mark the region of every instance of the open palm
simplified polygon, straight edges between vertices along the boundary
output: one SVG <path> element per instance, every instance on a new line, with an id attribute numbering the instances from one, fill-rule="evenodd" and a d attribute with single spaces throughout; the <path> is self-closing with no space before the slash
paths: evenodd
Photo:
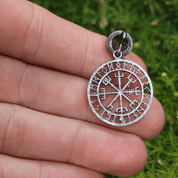
<path id="1" fill-rule="evenodd" d="M 112 59 L 112 57 L 105 47 L 106 37 L 93 33 L 54 15 L 42 8 L 25 0 L 0 0 L 0 92 L 0 177 L 5 178 L 61 178 L 65 177 L 76 178 L 97 178 L 104 177 L 104 173 L 107 173 L 120 176 L 130 176 L 140 171 L 143 167 L 147 158 L 147 152 L 143 140 L 153 138 L 158 135 L 162 128 L 164 123 L 164 113 L 162 107 L 158 101 L 154 98 L 150 109 L 142 120 L 130 126 L 124 127 L 115 127 L 105 124 L 96 117 L 91 110 L 87 101 L 87 86 L 89 78 L 95 69 L 102 64 Z M 125 59 L 136 62 L 146 70 L 146 66 L 140 58 L 131 52 Z"/>

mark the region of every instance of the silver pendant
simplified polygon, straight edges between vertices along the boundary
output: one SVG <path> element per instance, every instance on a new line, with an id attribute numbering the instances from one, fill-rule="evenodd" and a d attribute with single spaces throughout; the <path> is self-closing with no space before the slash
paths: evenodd
<path id="1" fill-rule="evenodd" d="M 116 31 L 111 34 L 110 35 L 107 40 L 107 47 L 109 51 L 113 54 L 114 60 L 105 63 L 98 68 L 92 75 L 89 82 L 87 94 L 89 103 L 92 110 L 99 119 L 108 124 L 116 126 L 125 126 L 130 125 L 140 120 L 146 113 L 150 107 L 152 101 L 153 95 L 153 90 L 152 83 L 147 73 L 142 67 L 135 63 L 128 60 L 120 59 L 131 51 L 133 44 L 130 35 L 120 30 L 121 31 Z M 123 35 L 120 45 L 118 50 L 114 50 L 112 46 L 112 41 L 116 35 Z M 127 44 L 123 44 L 126 38 Z"/>

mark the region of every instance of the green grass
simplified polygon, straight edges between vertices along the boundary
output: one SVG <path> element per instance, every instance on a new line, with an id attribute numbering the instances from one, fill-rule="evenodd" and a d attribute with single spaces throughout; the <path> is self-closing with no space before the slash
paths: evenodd
<path id="1" fill-rule="evenodd" d="M 112 31 L 121 29 L 129 33 L 133 37 L 134 45 L 132 51 L 141 57 L 145 62 L 148 68 L 149 74 L 152 80 L 154 89 L 154 96 L 157 97 L 163 106 L 166 116 L 165 126 L 160 135 L 154 139 L 149 141 L 145 141 L 148 151 L 148 159 L 147 163 L 142 171 L 133 177 L 138 178 L 174 178 L 178 177 L 178 121 L 177 117 L 178 107 L 178 0 L 137 0 L 133 1 L 127 0 L 78 0 L 75 2 L 72 0 L 32 0 L 32 1 L 46 8 L 59 16 L 86 28 L 95 32 L 108 36 Z M 117 178 L 114 176 L 106 175 L 107 178 Z"/>

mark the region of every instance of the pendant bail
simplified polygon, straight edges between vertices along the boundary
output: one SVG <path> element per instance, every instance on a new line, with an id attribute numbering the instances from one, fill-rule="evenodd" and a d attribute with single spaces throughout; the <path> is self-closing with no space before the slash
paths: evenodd
<path id="1" fill-rule="evenodd" d="M 110 34 L 107 39 L 107 49 L 108 49 L 110 53 L 114 55 L 115 51 L 115 49 L 113 49 L 113 45 L 112 44 L 114 37 L 118 36 L 123 35 L 119 47 L 116 51 L 119 52 L 122 50 L 123 43 L 124 39 L 127 39 L 128 42 L 126 46 L 126 49 L 122 51 L 122 56 L 124 56 L 128 54 L 132 49 L 133 45 L 133 42 L 131 36 L 127 33 L 121 30 L 117 30 L 119 31 L 116 31 Z M 117 58 L 117 53 L 116 56 Z"/>
<path id="2" fill-rule="evenodd" d="M 120 60 L 121 59 L 123 55 L 122 51 L 115 50 L 113 53 L 114 60 Z"/>

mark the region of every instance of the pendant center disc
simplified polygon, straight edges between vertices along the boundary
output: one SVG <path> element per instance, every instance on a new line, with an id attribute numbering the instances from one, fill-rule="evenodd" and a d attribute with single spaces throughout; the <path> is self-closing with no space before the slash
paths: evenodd
<path id="1" fill-rule="evenodd" d="M 118 95 L 122 95 L 123 93 L 122 89 L 121 91 L 120 89 L 118 92 Z"/>

